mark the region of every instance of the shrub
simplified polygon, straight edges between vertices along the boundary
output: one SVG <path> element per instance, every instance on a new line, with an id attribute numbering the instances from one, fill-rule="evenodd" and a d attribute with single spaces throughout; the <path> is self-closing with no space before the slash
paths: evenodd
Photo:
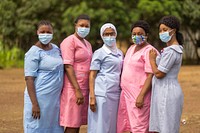
<path id="1" fill-rule="evenodd" d="M 22 67 L 23 67 L 24 61 L 24 51 L 15 46 L 16 47 L 9 48 L 5 46 L 7 45 L 3 45 L 3 44 L 0 40 L 0 67 L 1 69 L 6 68 Z"/>

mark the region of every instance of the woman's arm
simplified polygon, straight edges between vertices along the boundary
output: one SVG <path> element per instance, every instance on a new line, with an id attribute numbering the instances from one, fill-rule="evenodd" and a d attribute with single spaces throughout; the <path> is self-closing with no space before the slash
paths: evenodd
<path id="1" fill-rule="evenodd" d="M 25 79 L 27 87 L 27 90 L 31 100 L 32 104 L 32 115 L 34 119 L 40 119 L 40 109 L 37 99 L 36 95 L 34 82 L 35 78 L 35 77 L 30 76 L 26 76 Z"/>
<path id="2" fill-rule="evenodd" d="M 76 99 L 77 97 L 76 103 L 79 105 L 84 103 L 84 98 L 80 89 L 80 87 L 77 81 L 74 70 L 72 65 L 68 64 L 66 64 L 64 65 L 67 76 L 69 80 L 73 87 L 74 87 L 75 91 Z"/>
<path id="3" fill-rule="evenodd" d="M 147 79 L 146 79 L 142 89 L 136 100 L 136 107 L 141 108 L 143 107 L 144 103 L 144 98 L 147 93 L 148 93 L 151 88 L 151 83 L 153 75 L 154 74 L 148 73 L 147 75 Z"/>
<path id="4" fill-rule="evenodd" d="M 97 72 L 99 71 L 95 70 L 91 70 L 90 73 L 89 80 L 89 84 L 90 98 L 90 108 L 92 112 L 95 112 L 96 110 L 96 100 L 94 90 L 95 83 L 95 79 L 97 75 Z"/>
<path id="5" fill-rule="evenodd" d="M 166 74 L 158 70 L 158 67 L 156 63 L 156 58 L 157 54 L 156 50 L 153 49 L 149 51 L 149 56 L 150 62 L 152 69 L 153 72 L 156 78 L 160 79 L 164 77 L 165 77 Z"/>

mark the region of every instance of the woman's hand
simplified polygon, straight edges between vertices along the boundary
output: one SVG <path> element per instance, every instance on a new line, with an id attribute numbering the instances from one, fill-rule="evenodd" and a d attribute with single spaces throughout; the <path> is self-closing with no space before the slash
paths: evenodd
<path id="1" fill-rule="evenodd" d="M 140 94 L 139 94 L 136 100 L 136 104 L 135 104 L 137 108 L 141 109 L 143 107 L 144 103 L 144 96 Z"/>
<path id="2" fill-rule="evenodd" d="M 149 52 L 149 60 L 151 61 L 155 61 L 157 56 L 157 53 L 155 49 L 151 49 Z"/>
<path id="3" fill-rule="evenodd" d="M 35 77 L 30 76 L 26 76 L 25 79 L 26 81 L 28 94 L 29 94 L 32 105 L 32 117 L 35 119 L 40 119 L 40 109 L 37 99 L 36 94 L 35 87 L 34 83 Z"/>
<path id="4" fill-rule="evenodd" d="M 80 105 L 84 103 L 84 98 L 80 89 L 75 89 L 76 103 L 78 105 Z"/>
<path id="5" fill-rule="evenodd" d="M 96 100 L 95 95 L 94 97 L 90 97 L 90 108 L 92 112 L 95 112 L 96 110 Z"/>
<path id="6" fill-rule="evenodd" d="M 32 117 L 35 119 L 40 119 L 40 108 L 38 104 L 36 104 L 34 105 L 33 103 L 32 108 Z"/>

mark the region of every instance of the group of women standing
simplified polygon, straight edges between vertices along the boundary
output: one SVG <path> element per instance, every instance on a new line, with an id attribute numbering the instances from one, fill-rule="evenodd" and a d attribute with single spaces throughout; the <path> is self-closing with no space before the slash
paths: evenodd
<path id="1" fill-rule="evenodd" d="M 160 54 L 152 45 L 147 42 L 149 34 L 149 25 L 146 21 L 140 20 L 134 23 L 131 28 L 131 36 L 133 44 L 128 50 L 124 58 L 123 53 L 117 48 L 116 43 L 117 31 L 114 25 L 110 23 L 104 24 L 100 30 L 100 34 L 103 41 L 104 45 L 93 53 L 91 45 L 85 38 L 90 33 L 90 18 L 86 15 L 79 15 L 75 21 L 75 32 L 63 40 L 59 49 L 55 44 L 51 43 L 53 36 L 53 28 L 50 22 L 46 21 L 41 21 L 38 25 L 37 33 L 39 41 L 34 45 L 30 49 L 25 55 L 25 77 L 27 86 L 24 95 L 24 133 L 79 133 L 80 126 L 88 123 L 88 133 L 121 133 L 125 132 L 140 133 L 156 132 L 163 133 L 178 133 L 181 114 L 182 113 L 183 97 L 182 91 L 178 82 L 177 77 L 181 65 L 183 49 L 182 47 L 183 39 L 181 33 L 179 32 L 180 24 L 177 18 L 173 16 L 166 16 L 162 18 L 159 24 L 159 38 L 168 45 Z"/>

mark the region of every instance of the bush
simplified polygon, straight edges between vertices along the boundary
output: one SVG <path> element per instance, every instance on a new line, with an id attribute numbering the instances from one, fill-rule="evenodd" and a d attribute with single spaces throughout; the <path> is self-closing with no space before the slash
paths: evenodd
<path id="1" fill-rule="evenodd" d="M 16 68 L 23 67 L 24 61 L 24 51 L 16 47 L 16 46 L 10 49 L 5 45 L 4 46 L 2 42 L 0 42 L 0 67 L 1 69 L 6 68 L 14 68 L 14 67 Z"/>

